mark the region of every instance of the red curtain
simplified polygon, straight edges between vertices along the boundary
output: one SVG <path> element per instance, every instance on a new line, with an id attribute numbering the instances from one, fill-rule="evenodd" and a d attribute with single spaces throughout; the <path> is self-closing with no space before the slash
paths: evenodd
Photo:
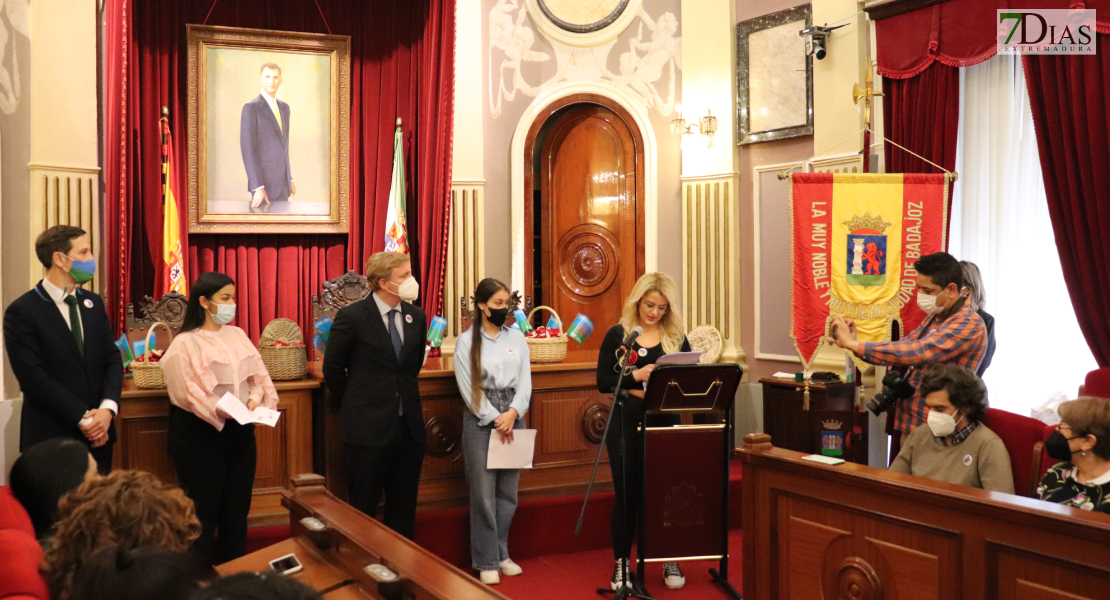
<path id="1" fill-rule="evenodd" d="M 1079 9 L 1088 8 L 1096 10 L 1096 30 L 1101 33 L 1110 33 L 1110 0 L 1091 0 L 1084 3 L 1076 0 L 949 0 L 942 3 L 876 21 L 878 73 L 888 79 L 904 79 L 918 75 L 935 62 L 952 67 L 962 67 L 980 63 L 996 54 L 997 11 L 1001 9 L 1021 10 L 1032 9 Z"/>
<path id="2" fill-rule="evenodd" d="M 919 75 L 908 79 L 884 79 L 884 129 L 886 137 L 952 172 L 955 168 L 956 144 L 958 132 L 960 94 L 958 69 L 934 62 Z M 887 142 L 885 146 L 886 171 L 892 173 L 941 173 L 941 170 Z"/>
<path id="3" fill-rule="evenodd" d="M 310 296 L 320 291 L 322 283 L 349 268 L 362 272 L 366 257 L 384 248 L 384 221 L 392 166 L 393 134 L 398 116 L 404 123 L 410 237 L 415 271 L 423 286 L 422 306 L 433 315 L 440 312 L 448 221 L 453 87 L 454 4 L 451 0 L 415 0 L 411 2 L 366 2 L 354 0 L 223 0 L 213 2 L 136 2 L 132 0 L 108 0 L 105 39 L 106 69 L 106 234 L 109 282 L 109 302 L 118 318 L 125 304 L 160 289 L 162 238 L 158 120 L 161 105 L 169 106 L 177 160 L 179 211 L 186 216 L 186 23 L 317 33 L 351 35 L 350 235 L 222 235 L 198 234 L 186 237 L 190 278 L 210 270 L 223 271 L 237 280 L 239 312 L 236 323 L 257 340 L 265 324 L 277 317 L 294 319 L 308 332 L 311 325 Z"/>
<path id="4" fill-rule="evenodd" d="M 1099 34 L 1096 56 L 1025 55 L 1023 59 L 1049 208 L 1064 277 L 1082 331 L 1100 367 L 1110 366 L 1110 329 L 1105 325 L 1110 311 L 1110 243 L 1105 234 L 1110 226 L 1110 130 L 1107 117 L 1110 105 L 1110 36 Z"/>

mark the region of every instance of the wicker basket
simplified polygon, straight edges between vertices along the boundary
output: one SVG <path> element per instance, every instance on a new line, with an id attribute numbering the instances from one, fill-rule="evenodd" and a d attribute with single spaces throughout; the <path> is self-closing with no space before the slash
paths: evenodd
<path id="1" fill-rule="evenodd" d="M 259 352 L 272 380 L 277 381 L 296 380 L 304 378 L 307 372 L 307 354 L 303 342 L 302 332 L 297 324 L 289 319 L 279 318 L 267 325 L 260 338 Z M 301 343 L 301 346 L 274 346 L 277 341 L 289 344 Z"/>
<path id="2" fill-rule="evenodd" d="M 525 338 L 529 346 L 530 358 L 531 363 L 558 363 L 565 359 L 567 352 L 568 338 L 564 331 L 563 322 L 555 310 L 546 306 L 537 306 L 528 314 L 528 321 L 530 322 L 535 312 L 541 309 L 545 309 L 553 315 L 560 327 L 560 335 L 554 338 Z"/>
<path id="3" fill-rule="evenodd" d="M 143 362 L 132 361 L 131 366 L 134 381 L 137 387 L 143 389 L 161 389 L 166 387 L 164 376 L 159 362 L 150 362 L 152 354 L 151 349 L 151 344 L 155 329 L 160 326 L 166 329 L 172 342 L 173 336 L 172 329 L 166 324 L 162 322 L 156 322 L 149 328 L 146 338 L 146 349 L 143 355 Z"/>

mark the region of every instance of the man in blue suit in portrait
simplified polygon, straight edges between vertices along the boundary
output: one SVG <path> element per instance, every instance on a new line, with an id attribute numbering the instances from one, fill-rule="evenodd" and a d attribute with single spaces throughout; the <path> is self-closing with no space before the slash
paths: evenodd
<path id="1" fill-rule="evenodd" d="M 240 133 L 240 145 L 248 181 L 248 189 L 252 195 L 250 204 L 251 212 L 267 212 L 271 213 L 288 212 L 288 198 L 296 193 L 296 187 L 292 180 L 289 157 L 289 132 L 290 106 L 275 97 L 282 82 L 281 68 L 273 63 L 264 63 L 260 70 L 261 93 L 244 105 L 242 111 Z"/>

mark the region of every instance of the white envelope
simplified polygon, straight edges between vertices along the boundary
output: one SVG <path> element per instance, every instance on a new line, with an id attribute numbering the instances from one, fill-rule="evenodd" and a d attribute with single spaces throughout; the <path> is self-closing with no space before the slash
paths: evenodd
<path id="1" fill-rule="evenodd" d="M 513 431 L 514 438 L 511 443 L 502 443 L 500 434 L 495 430 L 491 431 L 487 462 L 487 469 L 511 469 L 532 468 L 536 433 L 535 429 L 518 429 Z"/>

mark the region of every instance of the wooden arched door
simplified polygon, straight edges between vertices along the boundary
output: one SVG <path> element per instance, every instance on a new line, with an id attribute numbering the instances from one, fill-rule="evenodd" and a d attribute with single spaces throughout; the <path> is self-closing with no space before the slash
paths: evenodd
<path id="1" fill-rule="evenodd" d="M 567 98 L 561 106 L 551 106 L 549 116 L 529 139 L 534 173 L 529 187 L 535 191 L 530 205 L 536 213 L 528 219 L 531 265 L 526 274 L 535 303 L 552 306 L 568 324 L 581 312 L 594 322 L 596 330 L 580 349 L 597 351 L 606 329 L 619 320 L 624 299 L 644 270 L 643 207 L 643 142 L 638 129 L 624 109 L 608 100 L 593 96 Z M 571 340 L 572 350 L 578 345 Z"/>

